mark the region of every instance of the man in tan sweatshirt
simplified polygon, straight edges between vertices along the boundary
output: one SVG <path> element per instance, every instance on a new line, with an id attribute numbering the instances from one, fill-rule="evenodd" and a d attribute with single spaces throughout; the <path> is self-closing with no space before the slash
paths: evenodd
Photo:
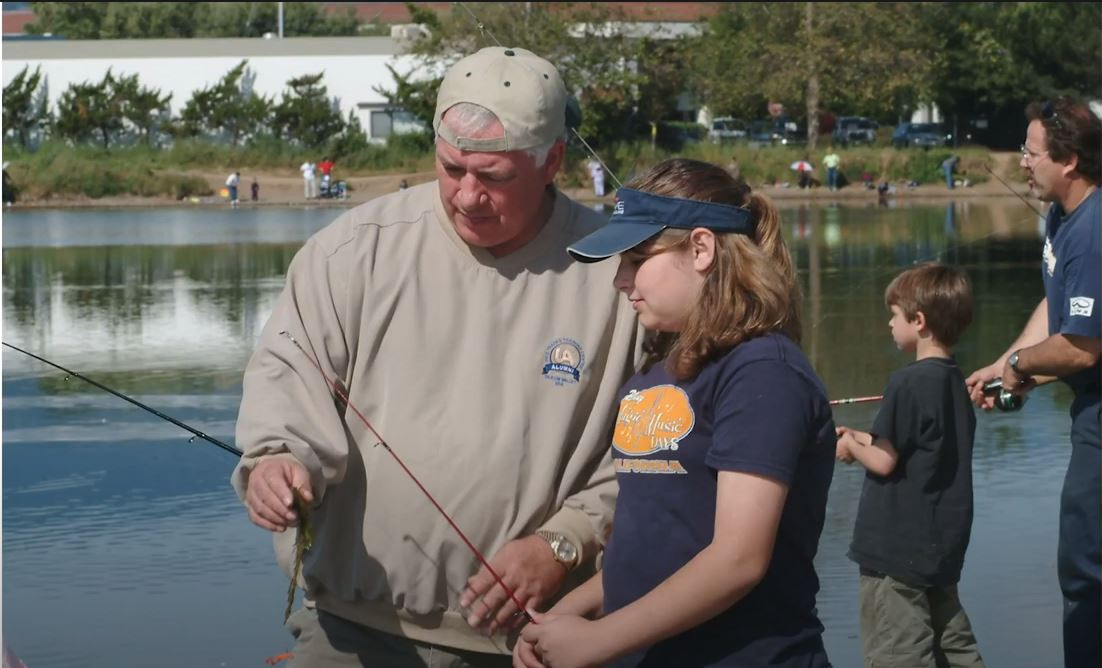
<path id="1" fill-rule="evenodd" d="M 316 359 L 477 547 L 525 607 L 540 607 L 593 565 L 609 526 L 617 487 L 607 450 L 620 386 L 632 373 L 640 342 L 634 314 L 611 286 L 616 265 L 573 263 L 565 248 L 603 223 L 603 217 L 557 192 L 552 181 L 563 163 L 566 91 L 553 65 L 523 49 L 491 47 L 461 60 L 448 71 L 439 91 L 435 120 L 437 181 L 379 198 L 349 211 L 307 241 L 290 264 L 286 284 L 246 371 L 236 441 L 246 451 L 231 480 L 255 524 L 274 532 L 277 558 L 289 574 L 296 526 L 291 490 L 298 488 L 310 503 L 315 542 L 302 562 L 306 604 L 290 618 L 295 666 L 508 666 L 505 632 L 518 618 L 516 605 L 359 419 L 338 400 L 311 358 Z"/>

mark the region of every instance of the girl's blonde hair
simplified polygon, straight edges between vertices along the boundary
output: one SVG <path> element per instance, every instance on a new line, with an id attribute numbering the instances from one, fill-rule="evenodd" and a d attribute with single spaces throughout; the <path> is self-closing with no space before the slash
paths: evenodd
<path id="1" fill-rule="evenodd" d="M 782 333 L 798 343 L 801 335 L 799 317 L 800 292 L 791 258 L 781 233 L 779 214 L 770 200 L 736 181 L 722 168 L 705 162 L 678 158 L 662 162 L 643 175 L 632 180 L 626 187 L 658 195 L 744 207 L 751 211 L 755 230 L 752 237 L 742 234 L 716 232 L 716 256 L 705 277 L 700 296 L 679 333 L 651 333 L 644 344 L 644 369 L 665 358 L 668 369 L 674 377 L 683 380 L 696 376 L 704 365 L 744 341 L 774 331 Z M 638 250 L 648 256 L 686 247 L 692 231 L 667 229 Z"/>

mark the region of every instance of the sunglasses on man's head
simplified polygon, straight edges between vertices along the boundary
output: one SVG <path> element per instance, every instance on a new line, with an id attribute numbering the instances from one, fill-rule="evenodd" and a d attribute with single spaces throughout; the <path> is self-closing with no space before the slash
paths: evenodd
<path id="1" fill-rule="evenodd" d="M 1051 100 L 1047 100 L 1041 110 L 1041 117 L 1043 121 L 1051 121 L 1052 125 L 1056 129 L 1061 129 L 1062 125 L 1061 121 L 1055 110 L 1053 102 Z"/>

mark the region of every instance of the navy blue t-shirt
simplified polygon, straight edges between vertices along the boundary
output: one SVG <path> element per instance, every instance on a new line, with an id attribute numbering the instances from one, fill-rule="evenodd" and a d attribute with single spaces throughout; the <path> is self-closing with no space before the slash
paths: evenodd
<path id="1" fill-rule="evenodd" d="M 1096 189 L 1067 216 L 1059 204 L 1052 205 L 1047 218 L 1042 273 L 1048 308 L 1049 335 L 1060 333 L 1102 339 L 1102 224 L 1102 189 Z M 1072 407 L 1073 431 L 1081 418 L 1089 422 L 1097 422 L 1102 368 L 1099 363 L 1062 379 L 1071 387 L 1076 397 Z M 1083 428 L 1092 428 L 1097 435 L 1097 424 L 1085 424 Z"/>
<path id="2" fill-rule="evenodd" d="M 785 336 L 772 334 L 746 341 L 704 367 L 694 379 L 676 382 L 661 363 L 635 376 L 624 387 L 613 440 L 613 456 L 620 488 L 610 542 L 603 563 L 604 609 L 610 613 L 637 600 L 675 573 L 711 542 L 714 532 L 718 471 L 736 471 L 767 476 L 789 486 L 770 565 L 762 581 L 733 607 L 703 624 L 613 664 L 619 666 L 779 666 L 813 668 L 828 666 L 815 605 L 819 585 L 813 562 L 824 521 L 827 494 L 833 471 L 836 434 L 824 387 L 798 346 Z"/>

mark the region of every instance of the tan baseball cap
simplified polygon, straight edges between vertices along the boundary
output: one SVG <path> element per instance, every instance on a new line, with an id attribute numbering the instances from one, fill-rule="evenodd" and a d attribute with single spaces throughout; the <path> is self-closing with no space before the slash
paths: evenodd
<path id="1" fill-rule="evenodd" d="M 514 151 L 548 144 L 562 137 L 565 131 L 566 90 L 558 71 L 551 63 L 529 51 L 519 48 L 487 47 L 457 62 L 446 74 L 439 89 L 433 127 L 437 135 L 455 147 L 465 150 L 483 152 Z M 454 105 L 463 102 L 475 104 L 494 112 L 506 131 L 502 138 L 482 139 L 459 136 L 441 122 L 443 114 Z"/>

